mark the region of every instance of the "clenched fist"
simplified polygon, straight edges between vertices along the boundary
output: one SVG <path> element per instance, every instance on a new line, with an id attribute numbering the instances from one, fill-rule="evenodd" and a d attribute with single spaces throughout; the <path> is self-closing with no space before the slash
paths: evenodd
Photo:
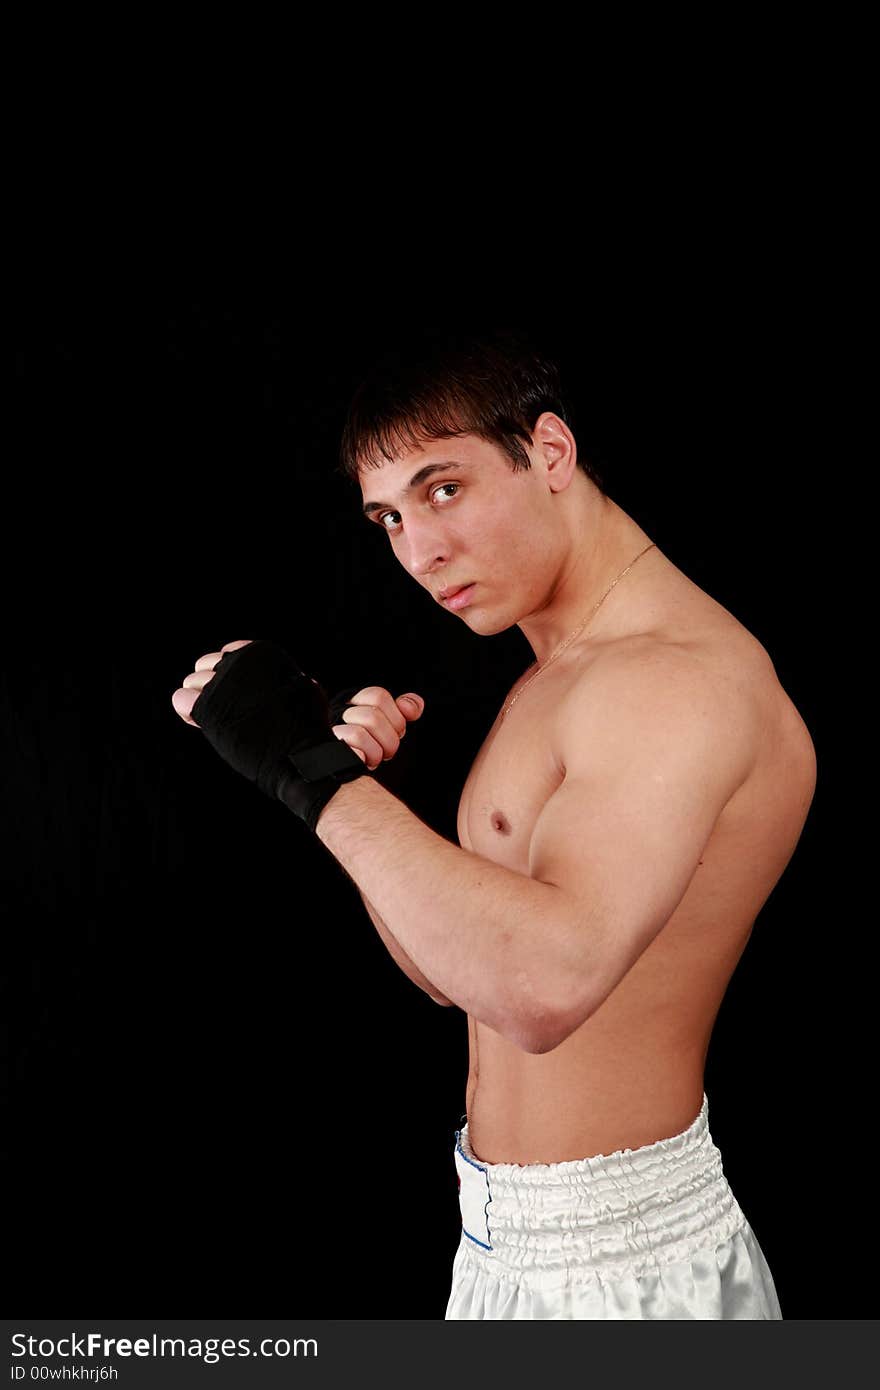
<path id="1" fill-rule="evenodd" d="M 368 774 L 363 761 L 331 733 L 327 696 L 317 681 L 302 672 L 290 654 L 278 644 L 267 640 L 247 640 L 228 644 L 219 652 L 199 657 L 195 669 L 172 696 L 172 705 L 181 718 L 201 729 L 208 742 L 230 766 L 256 784 L 266 795 L 281 800 L 314 831 L 322 809 L 343 783 Z M 199 692 L 193 701 L 191 691 L 195 686 Z"/>
<path id="2" fill-rule="evenodd" d="M 365 763 L 371 772 L 395 756 L 406 733 L 407 724 L 420 718 L 424 709 L 424 700 L 416 694 L 407 694 L 394 698 L 387 689 L 377 686 L 359 688 L 353 687 L 334 696 L 330 703 L 330 716 L 334 735 L 349 746 Z"/>
<path id="3" fill-rule="evenodd" d="M 408 723 L 421 717 L 425 700 L 413 693 L 394 698 L 382 686 L 351 687 L 328 700 L 319 683 L 299 670 L 288 653 L 272 642 L 234 641 L 198 658 L 192 671 L 172 696 L 172 706 L 185 723 L 200 728 L 219 755 L 267 794 L 280 799 L 314 830 L 320 812 L 342 782 L 372 772 L 397 754 Z"/>
<path id="4" fill-rule="evenodd" d="M 172 698 L 173 707 L 180 717 L 187 723 L 197 727 L 196 722 L 191 716 L 192 709 L 206 683 L 213 678 L 216 665 L 227 651 L 233 651 L 249 644 L 250 638 L 225 644 L 218 652 L 212 652 L 202 656 L 196 660 L 193 672 L 185 677 L 181 687 L 174 691 Z"/>

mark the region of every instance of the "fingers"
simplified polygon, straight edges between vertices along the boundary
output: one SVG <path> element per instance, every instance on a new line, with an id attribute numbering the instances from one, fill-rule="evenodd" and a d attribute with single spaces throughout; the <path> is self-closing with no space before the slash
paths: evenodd
<path id="1" fill-rule="evenodd" d="M 353 749 L 371 771 L 396 755 L 409 723 L 421 717 L 425 701 L 413 691 L 394 699 L 386 688 L 370 685 L 357 691 L 342 716 L 343 722 L 332 727 L 334 735 Z M 240 639 L 225 644 L 220 650 L 204 654 L 197 659 L 193 671 L 185 677 L 181 687 L 172 694 L 172 706 L 181 719 L 195 727 L 199 727 L 190 714 L 205 685 L 215 676 L 215 668 L 225 654 L 249 644 L 252 639 Z"/>
<path id="2" fill-rule="evenodd" d="M 399 748 L 401 739 L 405 730 L 405 725 L 401 719 L 403 730 L 399 731 L 388 719 L 383 710 L 375 706 L 367 705 L 350 705 L 341 716 L 343 727 L 360 726 L 381 750 L 381 760 L 395 755 Z"/>
<path id="3" fill-rule="evenodd" d="M 359 755 L 371 771 L 387 759 L 383 746 L 370 733 L 365 727 L 346 724 L 333 725 L 332 730 L 335 737 L 344 742 Z"/>
<path id="4" fill-rule="evenodd" d="M 387 725 L 399 739 L 405 734 L 407 721 L 403 713 L 398 707 L 387 689 L 376 686 L 369 686 L 361 689 L 353 696 L 350 703 L 356 709 L 364 712 L 364 716 L 353 719 L 354 712 L 352 708 L 347 709 L 344 716 L 346 722 L 365 722 L 377 736 L 381 739 L 380 729 Z"/>
<path id="5" fill-rule="evenodd" d="M 359 728 L 364 735 L 358 744 L 368 753 L 368 766 L 390 759 L 397 753 L 406 730 L 406 722 L 398 710 L 393 723 L 386 711 L 393 707 L 388 691 L 377 691 L 376 703 L 352 703 L 342 714 L 342 725 L 337 727 Z M 362 700 L 360 692 L 355 700 Z"/>
<path id="6" fill-rule="evenodd" d="M 172 699 L 172 705 L 176 713 L 187 723 L 195 727 L 200 727 L 190 716 L 192 708 L 201 693 L 200 689 L 187 689 L 181 688 L 173 692 Z"/>
<path id="7" fill-rule="evenodd" d="M 383 761 L 388 761 L 398 753 L 401 739 L 406 735 L 407 722 L 420 717 L 425 703 L 417 696 L 411 699 L 402 697 L 396 702 L 385 688 L 375 686 L 363 688 L 352 696 L 342 715 L 342 723 L 333 726 L 334 734 L 363 755 L 368 767 L 373 770 Z"/>
<path id="8" fill-rule="evenodd" d="M 397 698 L 396 704 L 403 712 L 408 720 L 414 720 L 420 718 L 424 710 L 424 701 L 421 697 L 414 693 L 408 693 Z"/>
<path id="9" fill-rule="evenodd" d="M 214 677 L 215 673 L 214 669 L 201 668 L 187 675 L 182 684 L 182 688 L 187 689 L 195 689 L 200 692 L 208 682 Z"/>
<path id="10" fill-rule="evenodd" d="M 352 697 L 351 703 L 358 706 L 373 707 L 384 714 L 400 738 L 405 734 L 407 723 L 419 718 L 424 710 L 424 701 L 422 697 L 413 692 L 408 692 L 395 700 L 386 688 L 375 686 L 363 688 Z"/>
<path id="11" fill-rule="evenodd" d="M 235 650 L 249 644 L 253 639 L 240 639 L 226 644 L 219 650 L 202 655 L 196 660 L 193 671 L 185 677 L 180 688 L 172 694 L 172 705 L 176 713 L 187 723 L 195 727 L 200 727 L 190 716 L 192 708 L 205 685 L 214 675 L 216 666 L 226 652 Z"/>
<path id="12" fill-rule="evenodd" d="M 225 653 L 233 651 L 250 644 L 253 639 L 241 639 L 226 644 L 218 651 L 211 652 L 199 657 L 195 663 L 194 670 L 199 671 L 207 669 L 213 669 Z"/>
<path id="13" fill-rule="evenodd" d="M 191 717 L 191 711 L 206 684 L 215 676 L 213 665 L 209 668 L 202 664 L 208 661 L 210 657 L 201 657 L 196 664 L 196 670 L 185 677 L 180 688 L 172 694 L 172 705 L 178 715 L 187 723 L 195 727 L 200 727 Z M 215 652 L 214 656 L 218 661 L 221 655 Z"/>

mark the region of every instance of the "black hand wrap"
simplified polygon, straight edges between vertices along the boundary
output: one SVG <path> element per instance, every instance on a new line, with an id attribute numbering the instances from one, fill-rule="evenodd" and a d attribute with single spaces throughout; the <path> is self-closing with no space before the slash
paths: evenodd
<path id="1" fill-rule="evenodd" d="M 290 654 L 273 642 L 259 640 L 223 654 L 189 715 L 199 725 L 208 741 L 227 763 L 258 786 L 268 796 L 279 799 L 314 831 L 320 812 L 343 783 L 370 773 L 365 764 L 345 743 L 331 734 L 327 693 L 299 669 Z"/>
<path id="2" fill-rule="evenodd" d="M 352 697 L 359 692 L 362 686 L 355 685 L 345 688 L 333 695 L 330 699 L 327 713 L 329 726 L 345 723 L 343 716 L 346 709 L 352 707 Z"/>

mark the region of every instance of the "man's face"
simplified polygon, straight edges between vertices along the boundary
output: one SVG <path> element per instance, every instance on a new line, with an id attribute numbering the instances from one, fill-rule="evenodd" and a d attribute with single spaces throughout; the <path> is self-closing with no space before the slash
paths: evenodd
<path id="1" fill-rule="evenodd" d="M 473 584 L 466 607 L 448 609 L 483 636 L 503 631 L 524 617 L 540 610 L 548 601 L 559 565 L 559 525 L 539 450 L 526 446 L 532 461 L 531 470 L 516 472 L 498 447 L 470 434 L 432 441 L 379 468 L 361 470 L 359 479 L 369 524 L 383 527 L 399 563 L 440 603 L 440 590 Z M 418 476 L 431 467 L 430 476 Z"/>

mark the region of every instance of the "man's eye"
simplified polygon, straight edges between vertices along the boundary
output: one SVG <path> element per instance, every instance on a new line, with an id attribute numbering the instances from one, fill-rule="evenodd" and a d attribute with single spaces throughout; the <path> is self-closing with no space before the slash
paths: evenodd
<path id="1" fill-rule="evenodd" d="M 377 519 L 379 525 L 387 531 L 391 530 L 392 535 L 395 532 L 385 525 L 385 518 L 392 516 L 400 516 L 397 512 L 386 511 L 380 514 Z M 449 488 L 458 489 L 461 485 L 452 483 L 440 485 L 433 490 L 435 492 L 441 492 Z"/>

